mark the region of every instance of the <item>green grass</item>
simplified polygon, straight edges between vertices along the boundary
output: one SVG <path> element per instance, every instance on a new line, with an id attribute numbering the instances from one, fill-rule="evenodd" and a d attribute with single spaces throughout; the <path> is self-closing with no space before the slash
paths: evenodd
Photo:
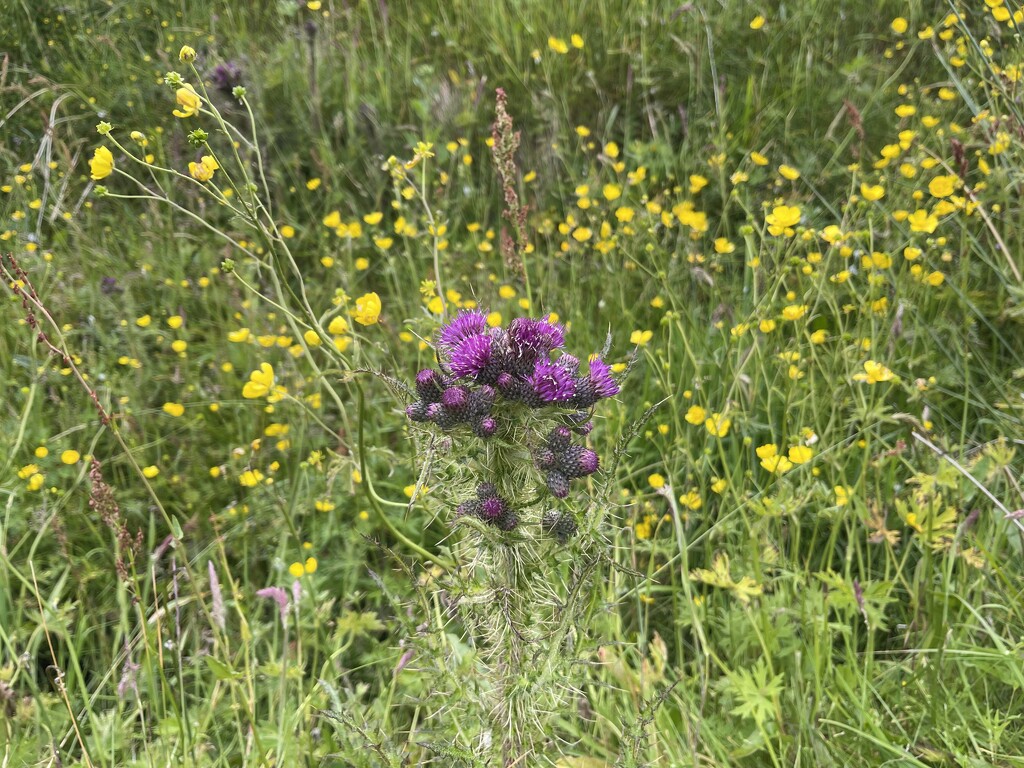
<path id="1" fill-rule="evenodd" d="M 0 233 L 40 296 L 31 318 L 69 361 L 51 355 L 15 291 L 0 309 L 0 730 L 5 764 L 124 765 L 704 765 L 1021 765 L 1021 526 L 1006 514 L 1021 507 L 1021 206 L 1015 71 L 1020 50 L 1005 24 L 973 7 L 964 26 L 944 27 L 945 6 L 820 2 L 757 10 L 743 3 L 497 3 L 276 4 L 120 3 L 16 4 L 0 46 L 13 52 L 0 79 Z M 475 483 L 465 469 L 508 459 L 454 448 L 406 419 L 404 382 L 435 363 L 431 279 L 455 306 L 479 305 L 510 319 L 557 312 L 574 355 L 601 351 L 610 332 L 609 362 L 630 366 L 619 396 L 598 406 L 589 443 L 602 458 L 602 472 L 572 486 L 582 534 L 563 548 L 531 536 L 515 548 L 486 526 L 451 525 L 454 509 Z M 197 83 L 177 51 L 193 45 L 216 108 L 250 140 L 247 111 L 209 80 L 218 63 L 238 64 L 267 176 L 261 232 L 188 180 L 188 131 L 202 126 L 222 163 L 214 181 L 260 178 L 244 143 L 237 162 L 212 117 L 173 118 L 174 90 L 158 81 L 170 69 Z M 504 88 L 523 143 L 517 158 L 531 250 L 519 265 L 501 255 L 503 194 L 487 148 L 497 86 Z M 289 394 L 277 404 L 242 396 L 243 386 L 265 361 Z M 948 174 L 956 187 L 929 233 L 907 216 L 944 205 L 928 184 Z M 88 160 L 97 146 L 113 148 L 117 172 L 90 190 Z M 384 304 L 379 324 L 357 325 L 349 314 L 356 298 L 373 290 Z M 106 119 L 119 145 L 185 175 L 151 174 L 94 129 Z M 303 590 L 286 623 L 261 589 Z M 421 140 L 436 152 L 403 176 L 386 170 L 389 156 L 407 162 Z M 506 594 L 530 644 L 501 629 L 500 595 Z M 87 457 L 96 457 L 119 509 L 107 508 Z M 322 222 L 332 212 L 362 232 L 342 238 Z M 323 347 L 304 350 L 301 331 L 319 325 Z M 139 190 L 125 173 L 143 181 L 158 199 L 117 199 Z M 787 216 L 781 205 L 801 209 L 789 232 L 768 230 Z M 717 412 L 730 422 L 718 437 L 704 423 Z M 325 330 L 336 313 L 350 320 L 344 335 Z M 265 478 L 253 488 L 239 482 L 251 468 Z M 889 26 L 902 13 L 910 22 L 904 35 Z M 313 556 L 316 572 L 289 575 Z"/>

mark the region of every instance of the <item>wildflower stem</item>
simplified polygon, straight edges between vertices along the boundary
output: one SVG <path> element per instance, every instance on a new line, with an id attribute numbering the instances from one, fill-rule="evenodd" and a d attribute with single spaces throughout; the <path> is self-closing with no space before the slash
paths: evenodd
<path id="1" fill-rule="evenodd" d="M 357 417 L 358 429 L 357 442 L 360 470 L 368 491 L 367 495 L 379 517 L 391 534 L 407 547 L 417 553 L 428 562 L 433 562 L 449 570 L 454 568 L 454 564 L 441 556 L 432 553 L 410 539 L 395 527 L 384 510 L 382 504 L 386 504 L 405 508 L 406 505 L 387 501 L 378 496 L 374 488 L 371 475 L 366 464 L 366 453 L 364 439 L 365 407 L 365 400 L 362 386 L 356 382 L 357 392 Z"/>

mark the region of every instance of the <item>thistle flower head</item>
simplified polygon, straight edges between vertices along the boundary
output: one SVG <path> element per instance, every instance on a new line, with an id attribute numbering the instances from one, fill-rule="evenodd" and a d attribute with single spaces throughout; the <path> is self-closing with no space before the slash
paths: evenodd
<path id="1" fill-rule="evenodd" d="M 596 357 L 590 361 L 589 378 L 594 387 L 596 394 L 601 398 L 609 398 L 619 393 L 620 389 L 611 374 L 611 367 L 601 359 Z"/>
<path id="2" fill-rule="evenodd" d="M 242 72 L 238 64 L 232 61 L 227 61 L 217 65 L 212 72 L 210 76 L 215 87 L 226 94 L 230 94 L 235 87 L 240 86 L 242 79 Z"/>
<path id="3" fill-rule="evenodd" d="M 496 496 L 488 498 L 481 503 L 481 516 L 485 519 L 491 521 L 495 520 L 503 515 L 506 511 L 506 505 L 503 499 Z"/>
<path id="4" fill-rule="evenodd" d="M 564 327 L 560 324 L 526 318 L 517 318 L 510 324 L 507 332 L 510 349 L 514 357 L 521 358 L 534 359 L 564 345 Z"/>
<path id="5" fill-rule="evenodd" d="M 532 373 L 528 380 L 535 394 L 545 403 L 565 403 L 571 400 L 575 392 L 575 385 L 572 374 L 559 364 L 544 360 L 539 360 L 536 364 Z"/>
<path id="6" fill-rule="evenodd" d="M 487 330 L 486 316 L 485 312 L 474 310 L 464 310 L 448 323 L 440 328 L 437 345 L 440 349 L 453 350 L 463 341 L 471 337 L 485 334 Z"/>
<path id="7" fill-rule="evenodd" d="M 456 514 L 473 517 L 501 531 L 512 531 L 530 511 L 516 508 L 531 490 L 519 492 L 522 476 L 493 457 L 504 455 L 504 443 L 521 440 L 523 435 L 544 436 L 527 444 L 537 478 L 556 499 L 568 497 L 572 481 L 594 474 L 601 467 L 598 454 L 577 440 L 593 428 L 591 407 L 601 399 L 615 396 L 620 390 L 610 365 L 595 355 L 585 367 L 578 358 L 564 350 L 565 328 L 547 319 L 516 318 L 507 328 L 489 328 L 484 311 L 462 311 L 438 330 L 436 346 L 442 365 L 441 370 L 423 369 L 415 377 L 417 400 L 405 409 L 411 421 L 428 422 L 453 435 L 465 434 L 486 441 L 501 431 L 502 439 L 491 443 L 496 447 L 478 455 L 496 482 L 481 482 L 476 489 L 476 498 L 460 503 Z M 556 518 L 552 512 L 543 529 L 564 543 L 576 532 L 577 522 L 572 515 Z M 513 495 L 499 496 L 497 484 Z M 558 426 L 543 428 L 554 421 Z"/>
<path id="8" fill-rule="evenodd" d="M 494 405 L 497 395 L 496 390 L 491 385 L 484 384 L 470 393 L 469 400 L 469 407 L 472 414 L 479 416 L 485 416 L 489 415 Z"/>
<path id="9" fill-rule="evenodd" d="M 455 378 L 474 377 L 482 373 L 491 361 L 491 339 L 481 333 L 463 338 L 450 351 L 450 370 Z"/>
<path id="10" fill-rule="evenodd" d="M 571 375 L 575 374 L 579 366 L 580 362 L 578 358 L 570 354 L 563 352 L 557 359 L 555 363 L 564 369 Z"/>

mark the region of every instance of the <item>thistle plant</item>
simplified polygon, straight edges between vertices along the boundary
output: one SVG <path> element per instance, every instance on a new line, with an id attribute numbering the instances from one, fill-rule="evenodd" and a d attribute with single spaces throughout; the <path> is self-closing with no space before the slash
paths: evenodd
<path id="1" fill-rule="evenodd" d="M 492 745 L 491 764 L 513 765 L 541 749 L 551 718 L 570 689 L 580 623 L 580 586 L 588 580 L 599 560 L 598 522 L 582 501 L 585 480 L 599 470 L 599 455 L 586 445 L 596 404 L 620 392 L 610 366 L 597 354 L 584 363 L 565 350 L 565 327 L 549 318 L 516 318 L 505 328 L 488 326 L 485 311 L 465 310 L 441 327 L 436 337 L 437 367 L 420 370 L 415 379 L 416 400 L 405 409 L 409 419 L 446 435 L 451 459 L 443 473 L 452 526 L 463 534 L 457 547 L 465 568 L 453 574 L 447 589 L 454 595 L 478 652 L 482 675 L 488 682 L 478 711 L 488 713 L 482 743 Z"/>

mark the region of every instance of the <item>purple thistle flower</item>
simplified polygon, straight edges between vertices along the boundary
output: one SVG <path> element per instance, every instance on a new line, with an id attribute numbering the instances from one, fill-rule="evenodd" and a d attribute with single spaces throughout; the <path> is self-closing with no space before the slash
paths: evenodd
<path id="1" fill-rule="evenodd" d="M 555 362 L 561 367 L 569 373 L 574 375 L 579 367 L 580 360 L 573 355 L 566 353 L 562 353 Z"/>
<path id="2" fill-rule="evenodd" d="M 590 361 L 589 378 L 593 385 L 597 395 L 602 398 L 608 398 L 613 396 L 619 392 L 620 388 L 611 375 L 611 367 L 599 358 L 596 357 Z"/>
<path id="3" fill-rule="evenodd" d="M 550 323 L 545 320 L 535 320 L 527 318 L 516 318 L 509 326 L 507 333 L 507 341 L 512 362 L 528 366 L 536 359 L 555 349 L 561 348 L 564 343 L 564 327 L 556 323 Z"/>
<path id="4" fill-rule="evenodd" d="M 594 425 L 592 421 L 587 421 L 577 426 L 573 427 L 573 431 L 577 434 L 583 436 L 589 435 L 593 429 Z"/>
<path id="5" fill-rule="evenodd" d="M 564 498 L 568 496 L 569 490 L 569 479 L 562 473 L 556 470 L 552 470 L 548 472 L 546 480 L 549 491 L 557 498 Z"/>
<path id="6" fill-rule="evenodd" d="M 440 328 L 437 345 L 441 348 L 454 349 L 463 341 L 471 337 L 484 334 L 487 330 L 486 315 L 483 311 L 465 310 L 460 312 L 454 319 Z"/>
<path id="7" fill-rule="evenodd" d="M 496 379 L 497 388 L 505 399 L 513 401 L 524 400 L 529 391 L 528 385 L 521 379 L 508 372 L 502 372 Z"/>
<path id="8" fill-rule="evenodd" d="M 462 339 L 450 352 L 450 369 L 455 378 L 461 378 L 469 376 L 477 376 L 487 368 L 491 358 L 491 341 L 489 337 L 478 334 Z"/>
<path id="9" fill-rule="evenodd" d="M 561 366 L 546 360 L 541 360 L 536 363 L 533 374 L 529 377 L 528 381 L 536 395 L 545 403 L 563 403 L 569 401 L 575 393 L 575 386 L 572 375 Z"/>
<path id="10" fill-rule="evenodd" d="M 481 515 L 484 519 L 493 521 L 502 516 L 506 510 L 506 505 L 503 499 L 499 497 L 491 497 L 482 502 L 481 507 Z"/>

